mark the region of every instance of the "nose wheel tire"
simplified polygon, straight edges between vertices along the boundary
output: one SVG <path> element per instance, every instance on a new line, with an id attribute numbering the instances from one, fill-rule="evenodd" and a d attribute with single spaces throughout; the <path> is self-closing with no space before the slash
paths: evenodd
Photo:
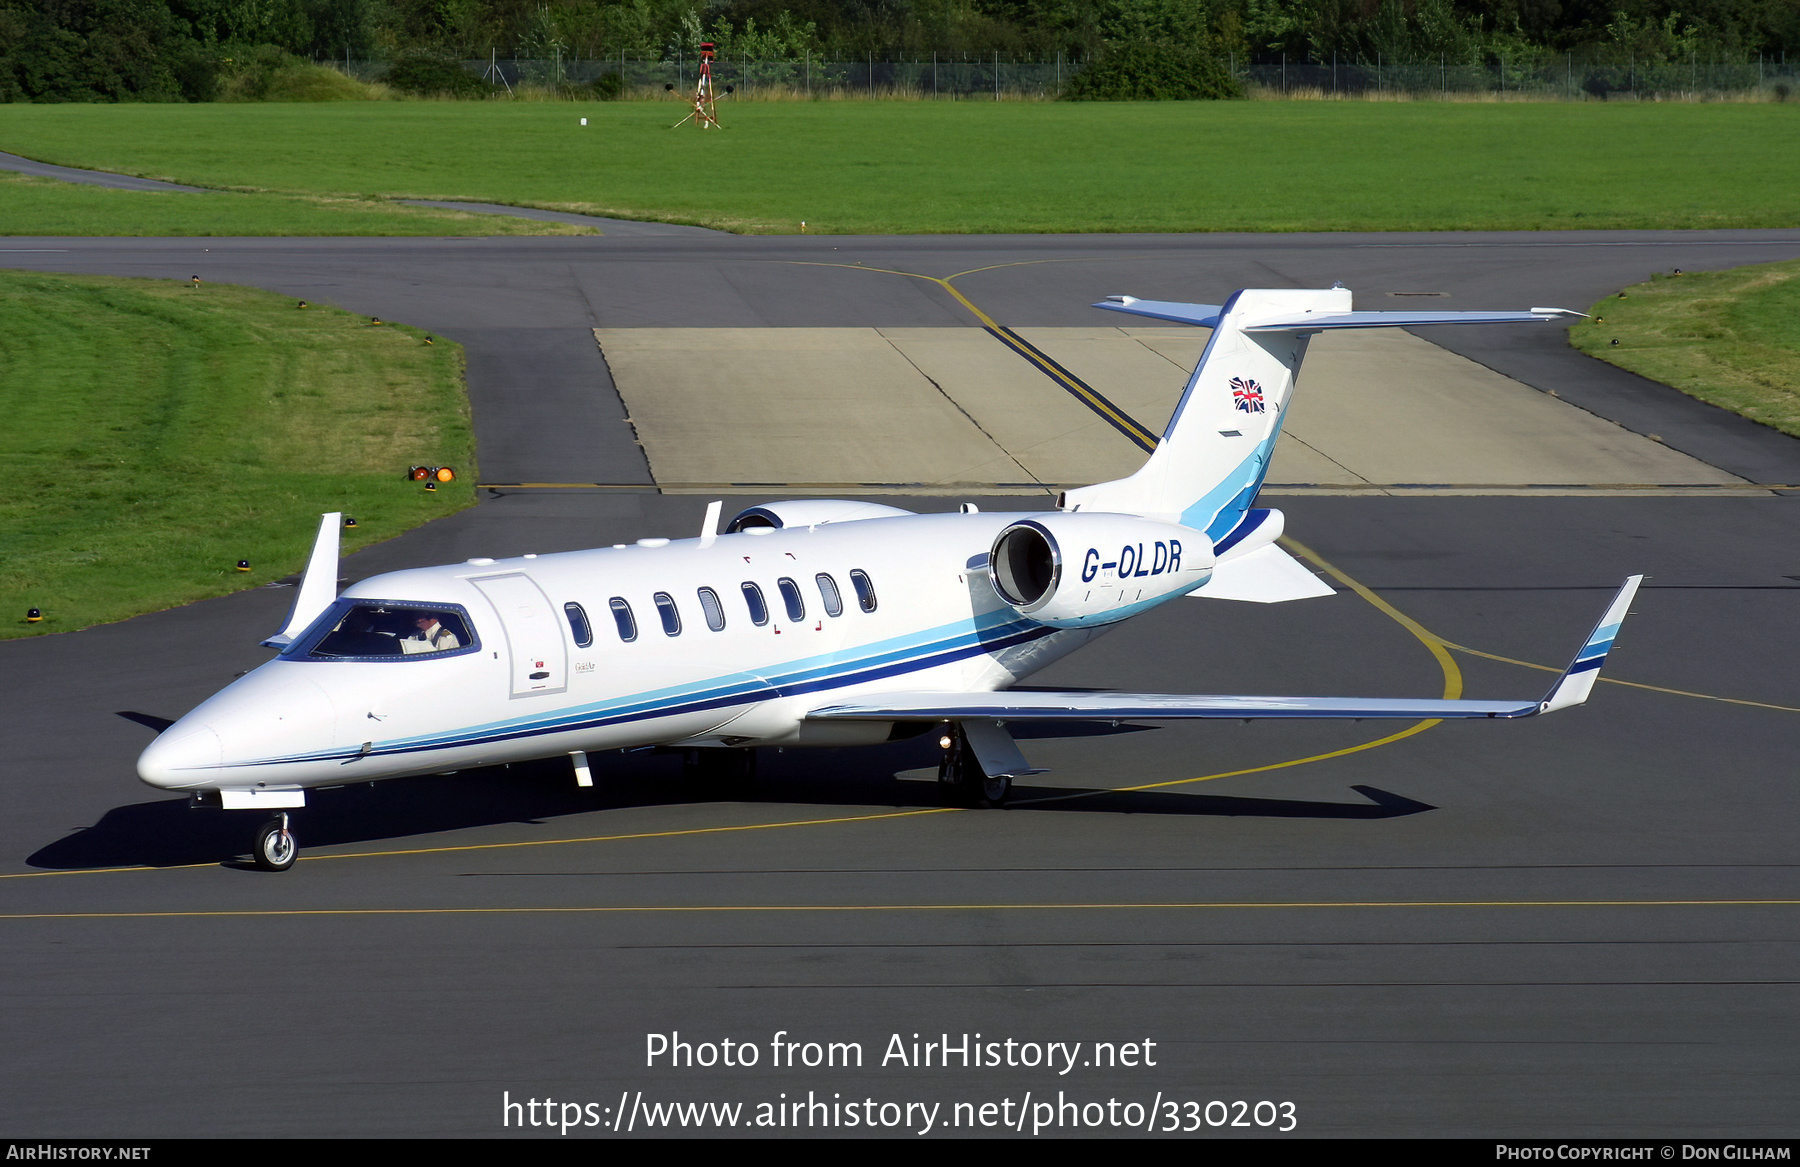
<path id="1" fill-rule="evenodd" d="M 267 871 L 284 871 L 290 868 L 297 858 L 297 845 L 284 816 L 266 823 L 258 833 L 253 852 L 253 858 L 256 868 Z"/>

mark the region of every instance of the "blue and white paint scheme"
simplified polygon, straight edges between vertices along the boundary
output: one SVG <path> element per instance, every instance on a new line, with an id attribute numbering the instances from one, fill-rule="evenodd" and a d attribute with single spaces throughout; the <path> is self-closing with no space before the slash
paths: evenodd
<path id="1" fill-rule="evenodd" d="M 1123 620 L 1181 596 L 1279 603 L 1333 592 L 1279 547 L 1282 513 L 1254 507 L 1311 334 L 1331 328 L 1560 321 L 1562 309 L 1475 313 L 1353 312 L 1347 289 L 1321 291 L 1242 290 L 1217 307 L 1114 298 L 1096 307 L 1214 329 L 1156 451 L 1132 477 L 1067 492 L 1055 509 L 1013 514 L 918 514 L 871 502 L 800 499 L 746 509 L 719 532 L 720 503 L 711 504 L 700 537 L 399 571 L 364 580 L 335 595 L 341 515 L 325 515 L 289 620 L 266 644 L 280 652 L 164 730 L 138 761 L 143 782 L 228 808 L 267 808 L 277 815 L 257 836 L 256 863 L 281 870 L 296 854 L 285 810 L 305 805 L 305 789 L 568 754 L 579 783 L 592 784 L 591 752 L 672 746 L 712 759 L 749 759 L 754 747 L 868 744 L 939 727 L 944 782 L 990 804 L 1004 800 L 1011 777 L 1032 772 L 1004 727 L 1008 721 L 1197 718 L 1521 718 L 1584 702 L 1640 578 L 1628 580 L 1568 670 L 1543 699 L 1520 702 L 1011 691 L 1014 685 Z"/>

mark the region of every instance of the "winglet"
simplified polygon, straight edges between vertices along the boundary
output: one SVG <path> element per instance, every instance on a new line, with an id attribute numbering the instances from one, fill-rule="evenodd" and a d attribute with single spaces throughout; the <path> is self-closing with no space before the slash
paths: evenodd
<path id="1" fill-rule="evenodd" d="M 1547 713 L 1583 703 L 1588 698 L 1620 626 L 1643 578 L 1642 574 L 1629 577 L 1615 596 L 1591 634 L 1568 667 L 1540 704 L 1539 713 Z"/>
<path id="2" fill-rule="evenodd" d="M 261 642 L 264 647 L 285 648 L 336 599 L 342 512 L 322 514 L 319 528 L 305 573 L 297 589 L 295 599 L 287 621 L 279 633 Z"/>

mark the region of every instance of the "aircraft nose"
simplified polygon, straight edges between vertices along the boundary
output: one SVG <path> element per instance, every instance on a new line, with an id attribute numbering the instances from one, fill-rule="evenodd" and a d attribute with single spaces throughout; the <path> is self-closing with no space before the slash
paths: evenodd
<path id="1" fill-rule="evenodd" d="M 164 789 L 182 789 L 205 785 L 224 760 L 221 739 L 210 727 L 203 725 L 184 727 L 178 723 L 158 737 L 140 756 L 137 767 L 140 780 L 149 785 Z"/>

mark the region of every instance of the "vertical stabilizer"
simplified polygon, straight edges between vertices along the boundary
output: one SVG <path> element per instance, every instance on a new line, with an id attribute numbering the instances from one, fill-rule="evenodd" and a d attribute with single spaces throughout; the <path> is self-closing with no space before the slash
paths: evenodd
<path id="1" fill-rule="evenodd" d="M 1274 319 L 1289 321 L 1311 314 L 1349 313 L 1352 292 L 1337 287 L 1329 290 L 1241 290 L 1220 307 L 1214 331 L 1153 454 L 1141 469 L 1128 478 L 1068 491 L 1066 509 L 1126 513 L 1200 529 L 1216 542 L 1235 527 L 1252 504 L 1263 481 L 1289 405 L 1310 334 L 1303 325 L 1292 329 L 1245 331 L 1259 322 Z"/>

